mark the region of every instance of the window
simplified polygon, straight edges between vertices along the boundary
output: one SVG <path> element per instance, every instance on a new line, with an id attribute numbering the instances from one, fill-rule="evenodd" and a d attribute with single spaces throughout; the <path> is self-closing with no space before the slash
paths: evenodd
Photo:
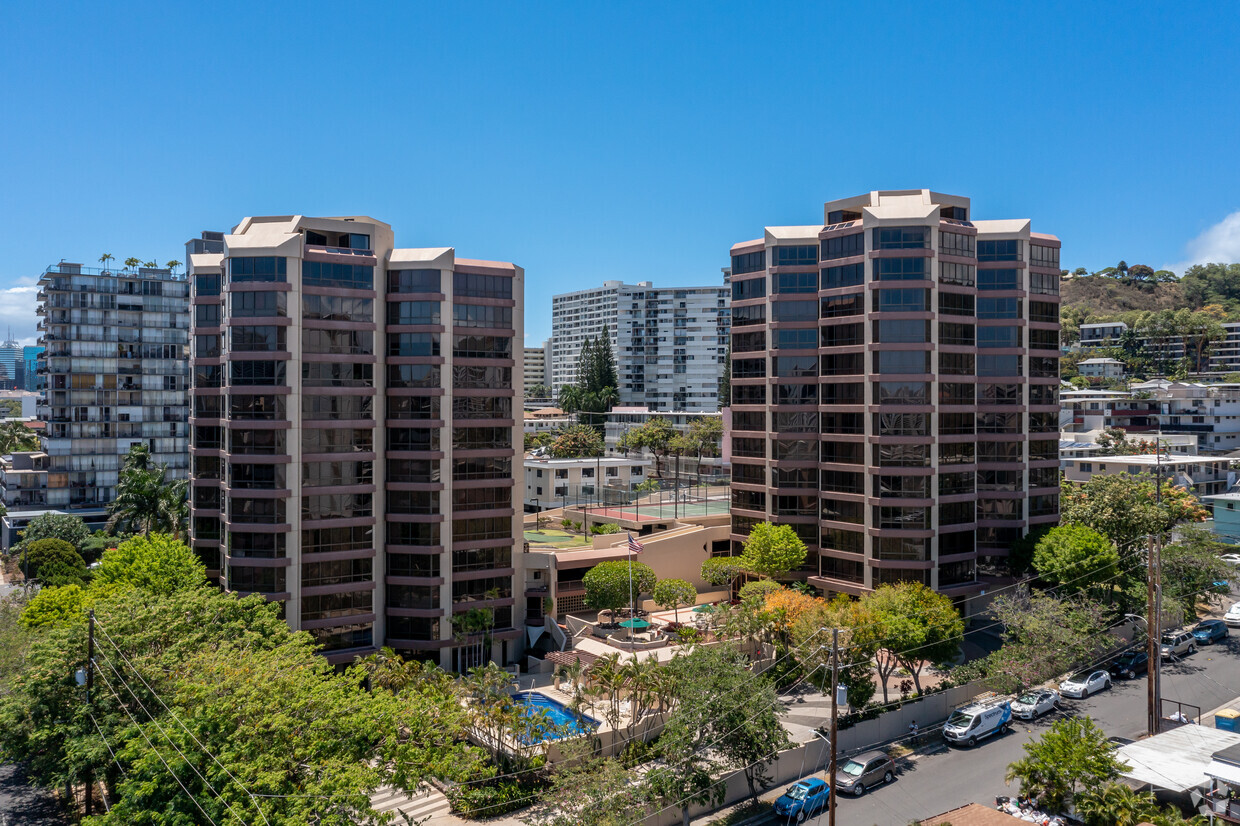
<path id="1" fill-rule="evenodd" d="M 457 396 L 452 401 L 452 411 L 454 419 L 512 419 L 512 399 L 507 397 L 473 397 Z"/>
<path id="2" fill-rule="evenodd" d="M 945 526 L 973 523 L 976 518 L 976 505 L 974 501 L 954 503 L 945 503 L 939 506 L 939 526 Z"/>
<path id="3" fill-rule="evenodd" d="M 369 484 L 373 483 L 373 464 L 368 461 L 338 461 L 334 462 L 322 462 L 302 463 L 303 487 Z"/>
<path id="4" fill-rule="evenodd" d="M 775 384 L 773 388 L 773 394 L 772 403 L 779 405 L 816 405 L 818 401 L 818 386 L 814 384 Z"/>
<path id="5" fill-rule="evenodd" d="M 742 412 L 733 412 L 733 430 L 738 431 L 765 432 L 767 428 L 766 426 L 765 415 L 763 412 Z"/>
<path id="6" fill-rule="evenodd" d="M 373 386 L 373 365 L 347 362 L 302 362 L 302 379 L 303 387 L 366 387 Z"/>
<path id="7" fill-rule="evenodd" d="M 1031 439 L 1029 442 L 1029 457 L 1030 461 L 1041 461 L 1056 460 L 1058 456 L 1058 443 L 1057 439 L 1051 440 L 1035 440 Z"/>
<path id="8" fill-rule="evenodd" d="M 338 321 L 374 322 L 374 300 L 367 298 L 337 297 L 333 296 L 303 295 L 303 315 L 305 319 Z"/>
<path id="9" fill-rule="evenodd" d="M 197 296 L 217 296 L 221 294 L 221 276 L 218 274 L 196 274 L 194 277 L 194 294 Z"/>
<path id="10" fill-rule="evenodd" d="M 201 388 L 216 388 L 222 386 L 222 366 L 217 364 L 215 365 L 195 365 L 194 369 L 193 386 Z"/>
<path id="11" fill-rule="evenodd" d="M 975 460 L 975 443 L 941 443 L 938 445 L 939 465 L 973 464 Z"/>
<path id="12" fill-rule="evenodd" d="M 930 476 L 875 475 L 873 479 L 874 495 L 878 497 L 893 498 L 928 498 L 930 494 Z"/>
<path id="13" fill-rule="evenodd" d="M 221 355 L 220 336 L 216 335 L 198 335 L 194 337 L 195 348 L 194 353 L 196 358 L 217 358 Z"/>
<path id="14" fill-rule="evenodd" d="M 892 445 L 873 445 L 872 457 L 874 466 L 885 467 L 928 467 L 930 463 L 929 446 L 924 444 L 906 445 L 902 443 Z"/>
<path id="15" fill-rule="evenodd" d="M 284 420 L 286 412 L 286 396 L 268 395 L 264 394 L 254 395 L 247 395 L 238 394 L 229 396 L 229 418 L 237 420 L 243 419 L 256 420 Z"/>
<path id="16" fill-rule="evenodd" d="M 854 233 L 849 235 L 837 236 L 821 241 L 820 246 L 822 260 L 833 260 L 861 255 L 865 254 L 864 233 Z"/>
<path id="17" fill-rule="evenodd" d="M 998 463 L 1019 462 L 1023 460 L 1024 448 L 1023 442 L 1016 441 L 1012 442 L 977 442 L 977 462 L 982 463 L 1000 462 Z"/>
<path id="18" fill-rule="evenodd" d="M 287 316 L 287 292 L 261 291 L 263 292 L 231 292 L 228 298 L 231 315 L 235 317 L 282 317 Z"/>
<path id="19" fill-rule="evenodd" d="M 820 489 L 827 492 L 849 493 L 858 494 L 864 493 L 864 474 L 857 472 L 829 470 L 821 470 L 820 475 Z"/>
<path id="20" fill-rule="evenodd" d="M 1029 433 L 1041 433 L 1058 432 L 1059 428 L 1056 414 L 1047 412 L 1031 412 L 1029 415 Z"/>
<path id="21" fill-rule="evenodd" d="M 453 448 L 457 450 L 503 450 L 512 448 L 511 440 L 512 434 L 511 428 L 501 427 L 459 427 L 452 430 Z"/>
<path id="22" fill-rule="evenodd" d="M 220 327 L 221 311 L 222 307 L 218 304 L 201 304 L 194 306 L 195 313 L 194 324 L 201 327 Z"/>
<path id="23" fill-rule="evenodd" d="M 859 315 L 864 313 L 864 295 L 860 293 L 829 297 L 820 299 L 820 313 L 822 318 L 828 318 Z"/>
<path id="24" fill-rule="evenodd" d="M 783 329 L 775 331 L 775 340 L 774 345 L 775 349 L 805 349 L 816 350 L 818 346 L 818 330 L 814 328 L 808 329 Z"/>
<path id="25" fill-rule="evenodd" d="M 506 389 L 512 387 L 512 368 L 508 367 L 457 364 L 453 366 L 452 386 L 457 389 Z"/>
<path id="26" fill-rule="evenodd" d="M 1057 488 L 1059 483 L 1059 476 L 1060 470 L 1056 467 L 1039 467 L 1029 469 L 1029 488 Z M 1086 470 L 1083 466 L 1081 470 Z"/>
<path id="27" fill-rule="evenodd" d="M 732 391 L 732 403 L 736 405 L 746 405 L 765 404 L 766 398 L 766 385 L 762 384 L 752 385 L 733 383 L 731 387 Z"/>
<path id="28" fill-rule="evenodd" d="M 229 278 L 232 283 L 253 282 L 287 282 L 287 259 L 282 257 L 242 257 L 228 259 Z"/>
<path id="29" fill-rule="evenodd" d="M 912 312 L 925 311 L 929 309 L 929 291 L 924 289 L 883 289 L 875 291 L 875 312 Z"/>
<path id="30" fill-rule="evenodd" d="M 1022 433 L 1022 414 L 1006 412 L 1001 413 L 993 412 L 979 412 L 977 416 L 977 428 L 979 433 Z"/>
<path id="31" fill-rule="evenodd" d="M 818 264 L 818 244 L 811 245 L 785 246 L 777 246 L 772 249 L 774 266 L 812 266 Z"/>
<path id="32" fill-rule="evenodd" d="M 1031 301 L 1029 310 L 1030 314 L 1030 320 L 1036 322 L 1059 323 L 1060 319 L 1059 305 L 1045 302 Z"/>
<path id="33" fill-rule="evenodd" d="M 978 470 L 976 478 L 977 491 L 983 491 L 1016 492 L 1022 490 L 1022 470 Z"/>
<path id="34" fill-rule="evenodd" d="M 1032 266 L 1048 268 L 1059 270 L 1060 252 L 1059 248 L 1046 246 L 1035 244 L 1031 244 L 1030 249 L 1030 262 Z"/>
<path id="35" fill-rule="evenodd" d="M 772 362 L 773 374 L 778 377 L 818 377 L 818 358 L 808 354 L 807 356 L 788 356 L 774 358 Z"/>
<path id="36" fill-rule="evenodd" d="M 1030 334 L 1029 345 L 1031 349 L 1059 350 L 1059 331 L 1053 330 L 1031 329 Z"/>
<path id="37" fill-rule="evenodd" d="M 1029 376 L 1035 378 L 1057 378 L 1059 375 L 1059 358 L 1039 357 L 1035 356 L 1030 358 L 1029 371 Z"/>
<path id="38" fill-rule="evenodd" d="M 439 482 L 441 478 L 439 461 L 431 459 L 390 459 L 387 464 L 387 481 L 393 482 L 426 484 Z M 455 460 L 454 465 L 464 462 L 486 460 Z"/>
<path id="39" fill-rule="evenodd" d="M 939 474 L 939 492 L 940 496 L 971 494 L 975 492 L 975 474 L 971 470 L 966 472 L 944 473 Z"/>
<path id="40" fill-rule="evenodd" d="M 878 373 L 901 374 L 923 374 L 930 373 L 930 353 L 926 351 L 883 351 L 874 352 L 874 372 Z"/>
<path id="41" fill-rule="evenodd" d="M 875 342 L 890 343 L 924 343 L 930 341 L 930 322 L 918 320 L 885 320 L 873 322 L 873 334 Z"/>
<path id="42" fill-rule="evenodd" d="M 996 298 L 978 297 L 977 302 L 977 318 L 982 319 L 1013 319 L 1021 317 L 1021 299 L 1015 298 Z"/>
<path id="43" fill-rule="evenodd" d="M 824 528 L 822 534 L 821 547 L 849 553 L 860 554 L 864 553 L 864 534 L 859 532 L 836 528 Z M 828 561 L 824 558 L 824 564 Z"/>
<path id="44" fill-rule="evenodd" d="M 732 256 L 732 275 L 737 275 L 761 271 L 765 269 L 765 250 Z M 738 282 L 733 282 L 734 288 Z"/>
<path id="45" fill-rule="evenodd" d="M 512 299 L 513 295 L 512 287 L 513 281 L 512 277 L 469 273 L 453 272 L 453 287 L 454 297 L 469 297 L 503 299 Z"/>
<path id="46" fill-rule="evenodd" d="M 960 294 L 940 292 L 938 296 L 938 305 L 940 314 L 949 315 L 974 316 L 975 299 L 973 295 Z"/>
<path id="47" fill-rule="evenodd" d="M 334 420 L 373 419 L 373 396 L 309 395 L 302 395 L 302 420 Z"/>
<path id="48" fill-rule="evenodd" d="M 755 278 L 751 279 L 737 280 L 732 281 L 732 301 L 737 301 L 760 298 L 766 295 L 766 282 L 764 278 Z M 734 269 L 733 276 L 738 274 Z M 764 269 L 760 265 L 759 270 Z"/>
<path id="49" fill-rule="evenodd" d="M 948 262 L 940 262 L 940 283 L 953 284 L 971 287 L 975 285 L 975 269 L 973 265 Z"/>
<path id="50" fill-rule="evenodd" d="M 882 381 L 873 383 L 873 404 L 917 405 L 930 403 L 929 389 L 931 385 L 927 382 L 905 381 Z"/>
<path id="51" fill-rule="evenodd" d="M 850 346 L 864 344 L 863 324 L 859 323 L 853 324 L 841 324 L 820 326 L 821 346 L 826 347 Z"/>
<path id="52" fill-rule="evenodd" d="M 848 412 L 829 412 L 818 414 L 821 418 L 821 432 L 825 434 L 860 434 L 864 432 L 864 419 L 862 413 Z"/>
<path id="53" fill-rule="evenodd" d="M 874 249 L 928 249 L 930 245 L 931 229 L 924 226 L 907 226 L 905 227 L 885 227 L 872 230 L 872 243 Z"/>
<path id="54" fill-rule="evenodd" d="M 459 327 L 471 327 L 501 329 L 512 329 L 512 307 L 489 306 L 466 304 L 453 304 L 453 324 Z"/>
<path id="55" fill-rule="evenodd" d="M 372 355 L 374 351 L 374 333 L 370 331 L 352 330 L 324 330 L 303 328 L 302 333 L 303 354 L 331 354 Z"/>
<path id="56" fill-rule="evenodd" d="M 1055 275 L 1040 273 L 1030 273 L 1030 286 L 1031 292 L 1035 294 L 1052 295 L 1060 295 L 1060 276 L 1056 274 Z"/>
<path id="57" fill-rule="evenodd" d="M 924 507 L 902 507 L 874 506 L 873 511 L 874 525 L 881 528 L 908 529 L 925 529 L 929 527 L 929 510 Z"/>
<path id="58" fill-rule="evenodd" d="M 820 404 L 829 405 L 847 405 L 863 403 L 863 385 L 859 383 L 843 383 L 834 382 L 821 384 Z"/>
<path id="59" fill-rule="evenodd" d="M 302 263 L 302 285 L 367 290 L 374 289 L 374 266 L 340 263 L 329 263 L 305 259 Z"/>
<path id="60" fill-rule="evenodd" d="M 822 376 L 849 375 L 864 375 L 864 353 L 845 353 L 822 356 L 821 371 Z"/>
<path id="61" fill-rule="evenodd" d="M 941 254 L 972 258 L 976 257 L 976 249 L 975 236 L 966 234 L 940 231 L 939 236 L 939 250 Z"/>
<path id="62" fill-rule="evenodd" d="M 848 501 L 829 498 L 820 500 L 821 506 L 821 519 L 829 521 L 857 524 L 864 524 L 865 505 L 861 502 Z"/>
<path id="63" fill-rule="evenodd" d="M 1029 498 L 1029 516 L 1036 516 L 1051 515 L 1059 512 L 1059 502 L 1058 495 L 1054 494 L 1049 494 L 1045 495 L 1037 495 Z"/>
<path id="64" fill-rule="evenodd" d="M 388 302 L 387 319 L 387 325 L 440 325 L 440 303 L 431 301 L 411 301 L 409 302 Z"/>
<path id="65" fill-rule="evenodd" d="M 918 561 L 924 561 L 928 559 L 927 539 L 896 537 L 882 537 L 875 540 L 875 558 L 883 560 Z M 902 527 L 899 525 L 891 525 L 895 527 Z"/>
<path id="66" fill-rule="evenodd" d="M 966 435 L 975 433 L 975 416 L 971 413 L 939 413 L 939 435 Z"/>
<path id="67" fill-rule="evenodd" d="M 853 286 L 861 286 L 864 282 L 864 264 L 851 264 L 847 265 L 824 268 L 821 272 L 821 289 L 832 289 Z"/>
<path id="68" fill-rule="evenodd" d="M 980 384 L 978 388 L 978 403 L 988 405 L 1020 405 L 1022 401 L 1021 384 Z"/>
<path id="69" fill-rule="evenodd" d="M 234 351 L 253 352 L 262 351 L 281 351 L 286 350 L 286 331 L 285 327 L 267 326 L 234 326 L 229 329 L 230 337 L 230 348 Z"/>
<path id="70" fill-rule="evenodd" d="M 732 456 L 752 458 L 766 458 L 766 440 L 762 438 L 733 437 L 732 442 Z"/>
<path id="71" fill-rule="evenodd" d="M 812 321 L 818 319 L 818 305 L 816 301 L 777 301 L 772 303 L 774 321 Z M 734 314 L 738 308 L 734 308 Z"/>
<path id="72" fill-rule="evenodd" d="M 302 428 L 302 447 L 304 454 L 373 452 L 373 431 L 369 429 L 344 429 L 338 428 L 324 429 Z"/>
<path id="73" fill-rule="evenodd" d="M 773 294 L 814 293 L 818 292 L 818 273 L 781 273 L 772 277 L 774 284 Z"/>
<path id="74" fill-rule="evenodd" d="M 266 385 L 281 386 L 285 385 L 286 363 L 282 361 L 233 361 L 229 363 L 230 375 L 230 384 L 239 386 L 256 385 Z"/>
<path id="75" fill-rule="evenodd" d="M 440 336 L 436 333 L 400 333 L 387 335 L 388 341 L 387 356 L 438 356 L 440 352 Z"/>
<path id="76" fill-rule="evenodd" d="M 1004 327 L 982 326 L 977 329 L 977 347 L 982 348 L 1016 348 L 1022 345 L 1020 327 Z"/>
<path id="77" fill-rule="evenodd" d="M 395 365 L 389 364 L 387 368 L 387 382 L 389 388 L 439 387 L 441 384 L 440 369 L 439 365 Z"/>
<path id="78" fill-rule="evenodd" d="M 1017 376 L 1023 373 L 1022 367 L 1023 357 L 1018 355 L 977 355 L 977 376 Z"/>
<path id="79" fill-rule="evenodd" d="M 441 293 L 441 271 L 433 269 L 419 269 L 417 270 L 388 270 L 387 275 L 387 291 L 392 292 L 415 293 Z"/>
<path id="80" fill-rule="evenodd" d="M 928 414 L 920 413 L 877 413 L 873 415 L 874 432 L 880 436 L 925 436 L 929 434 L 928 419 Z"/>
<path id="81" fill-rule="evenodd" d="M 860 443 L 824 441 L 820 443 L 820 459 L 822 463 L 860 465 L 864 463 L 864 445 Z"/>
<path id="82" fill-rule="evenodd" d="M 766 336 L 765 331 L 755 331 L 757 332 L 737 333 L 732 334 L 732 351 L 735 353 L 752 352 L 758 352 L 766 350 Z"/>
<path id="83" fill-rule="evenodd" d="M 873 280 L 884 281 L 913 280 L 926 280 L 929 275 L 929 259 L 920 257 L 913 258 L 881 258 L 873 260 Z"/>
<path id="84" fill-rule="evenodd" d="M 766 359 L 762 358 L 750 358 L 746 359 L 734 359 L 732 362 L 732 369 L 731 374 L 732 378 L 762 378 L 766 376 Z"/>
<path id="85" fill-rule="evenodd" d="M 974 403 L 975 397 L 975 385 L 963 383 L 939 382 L 939 403 L 945 405 L 970 405 Z"/>
<path id="86" fill-rule="evenodd" d="M 977 240 L 977 258 L 979 262 L 1004 261 L 1021 261 L 1022 242 L 1016 238 L 1007 240 Z"/>
<path id="87" fill-rule="evenodd" d="M 977 290 L 1013 290 L 1020 289 L 1020 271 L 1015 269 L 985 269 L 977 271 Z"/>

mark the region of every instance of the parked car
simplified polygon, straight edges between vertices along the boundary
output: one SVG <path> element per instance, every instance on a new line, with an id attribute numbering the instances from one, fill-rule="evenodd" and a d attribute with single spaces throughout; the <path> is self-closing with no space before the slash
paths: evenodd
<path id="1" fill-rule="evenodd" d="M 1108 669 L 1112 677 L 1130 679 L 1134 678 L 1139 674 L 1148 672 L 1149 658 L 1148 652 L 1142 649 L 1134 649 L 1121 653 L 1111 664 Z"/>
<path id="2" fill-rule="evenodd" d="M 1026 720 L 1032 720 L 1055 710 L 1060 704 L 1060 694 L 1053 689 L 1042 689 L 1028 692 L 1022 695 L 1011 704 L 1013 716 Z"/>
<path id="3" fill-rule="evenodd" d="M 1222 621 L 1217 619 L 1208 619 L 1200 622 L 1193 628 L 1192 635 L 1199 644 L 1208 645 L 1228 638 L 1229 634 L 1226 624 Z"/>
<path id="4" fill-rule="evenodd" d="M 774 812 L 777 817 L 794 820 L 799 823 L 814 815 L 824 809 L 829 799 L 830 788 L 824 780 L 816 778 L 806 778 L 792 785 L 774 803 Z"/>
<path id="5" fill-rule="evenodd" d="M 997 733 L 1004 733 L 1009 729 L 1012 712 L 1010 703 L 1003 701 L 993 701 L 989 703 L 975 703 L 956 709 L 944 725 L 943 734 L 948 744 L 975 746 L 979 741 Z"/>
<path id="6" fill-rule="evenodd" d="M 1220 555 L 1221 560 L 1230 564 L 1240 566 L 1240 553 L 1228 553 Z"/>
<path id="7" fill-rule="evenodd" d="M 1059 689 L 1063 697 L 1084 698 L 1112 686 L 1112 679 L 1108 671 L 1098 670 L 1079 672 L 1068 677 L 1060 685 Z"/>
<path id="8" fill-rule="evenodd" d="M 1240 627 L 1240 602 L 1237 602 L 1227 611 L 1223 618 L 1224 623 L 1230 627 Z"/>
<path id="9" fill-rule="evenodd" d="M 1161 641 L 1161 658 L 1166 659 L 1173 657 L 1180 657 L 1194 653 L 1196 649 L 1196 641 L 1192 633 L 1187 631 L 1177 631 L 1164 634 Z"/>
<path id="10" fill-rule="evenodd" d="M 885 752 L 873 750 L 849 758 L 843 765 L 836 769 L 835 787 L 840 794 L 850 793 L 860 797 L 869 788 L 881 783 L 889 783 L 895 778 L 895 765 L 893 759 Z"/>

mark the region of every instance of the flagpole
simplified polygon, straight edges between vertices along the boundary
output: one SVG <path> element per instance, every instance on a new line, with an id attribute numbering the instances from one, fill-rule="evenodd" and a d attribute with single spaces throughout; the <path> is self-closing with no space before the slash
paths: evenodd
<path id="1" fill-rule="evenodd" d="M 629 580 L 630 590 L 630 622 L 632 623 L 636 620 L 634 594 L 633 593 L 633 576 L 632 561 L 633 553 L 631 533 L 629 536 L 628 553 Z M 630 651 L 635 650 L 635 644 L 633 635 L 636 627 L 635 624 L 629 629 L 630 637 Z"/>

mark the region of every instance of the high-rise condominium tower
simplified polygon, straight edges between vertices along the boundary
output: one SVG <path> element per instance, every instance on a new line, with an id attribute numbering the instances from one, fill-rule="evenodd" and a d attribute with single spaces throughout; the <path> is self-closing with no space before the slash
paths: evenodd
<path id="1" fill-rule="evenodd" d="M 762 520 L 791 524 L 811 550 L 801 575 L 826 593 L 860 593 L 884 583 L 916 581 L 962 599 L 983 589 L 979 575 L 1002 570 L 1010 545 L 1032 526 L 1058 520 L 1059 240 L 1031 232 L 1029 220 L 972 221 L 969 199 L 922 190 L 881 191 L 825 204 L 824 224 L 766 228 L 764 237 L 732 247 L 732 395 L 731 436 L 734 547 Z"/>
<path id="2" fill-rule="evenodd" d="M 620 404 L 646 406 L 654 410 L 711 412 L 719 409 L 718 386 L 727 352 L 729 292 L 728 286 L 654 288 L 649 281 L 631 285 L 609 280 L 601 287 L 553 296 L 553 333 L 547 373 L 555 395 L 565 385 L 575 383 L 583 343 L 602 334 L 609 336 L 617 366 Z"/>
<path id="3" fill-rule="evenodd" d="M 452 248 L 394 249 L 392 227 L 373 219 L 280 216 L 246 218 L 222 240 L 222 252 L 190 253 L 194 306 L 192 540 L 226 589 L 282 600 L 290 626 L 312 632 L 335 663 L 383 645 L 458 669 L 491 657 L 508 663 L 520 652 L 522 625 L 514 615 L 514 581 L 523 582 L 521 555 L 513 553 L 521 517 L 513 502 L 515 446 L 520 444 L 520 424 L 512 409 L 521 377 L 523 270 L 510 263 L 458 259 Z"/>
<path id="4" fill-rule="evenodd" d="M 133 443 L 148 445 L 155 463 L 168 465 L 170 478 L 185 478 L 187 471 L 189 298 L 186 277 L 158 268 L 95 269 L 63 262 L 49 267 L 40 278 L 38 294 L 40 343 L 47 347 L 36 362 L 46 381 L 46 430 L 43 445 L 48 457 L 47 508 L 100 508 L 114 501 L 120 466 Z"/>

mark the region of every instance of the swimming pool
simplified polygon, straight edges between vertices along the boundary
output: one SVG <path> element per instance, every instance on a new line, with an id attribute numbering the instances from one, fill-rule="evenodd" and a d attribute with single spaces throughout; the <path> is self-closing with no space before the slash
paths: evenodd
<path id="1" fill-rule="evenodd" d="M 559 701 L 539 692 L 519 692 L 513 695 L 513 700 L 525 709 L 524 713 L 529 717 L 538 712 L 545 712 L 550 721 L 556 726 L 561 728 L 563 733 L 547 731 L 544 736 L 537 736 L 533 738 L 521 737 L 523 744 L 528 745 L 534 742 L 543 742 L 549 739 L 553 740 L 591 733 L 599 727 L 598 721 L 586 715 L 576 714 Z M 544 733 L 536 730 L 536 734 Z"/>

